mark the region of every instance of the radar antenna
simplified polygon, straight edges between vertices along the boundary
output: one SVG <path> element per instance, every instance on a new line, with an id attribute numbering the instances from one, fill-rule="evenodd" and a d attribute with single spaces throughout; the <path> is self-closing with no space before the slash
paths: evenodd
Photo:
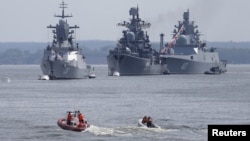
<path id="1" fill-rule="evenodd" d="M 123 26 L 129 28 L 130 30 L 134 32 L 138 31 L 142 29 L 148 28 L 152 25 L 151 24 L 141 20 L 139 17 L 139 10 L 138 6 L 136 7 L 132 7 L 129 11 L 129 15 L 132 16 L 132 19 L 130 19 L 130 22 L 123 21 L 123 22 L 116 24 L 119 26 Z"/>
<path id="2" fill-rule="evenodd" d="M 71 15 L 65 15 L 64 13 L 64 9 L 67 8 L 67 4 L 63 3 L 65 2 L 63 0 L 59 7 L 60 8 L 62 8 L 62 15 L 55 15 L 55 17 L 67 18 L 68 17 L 74 17 Z"/>

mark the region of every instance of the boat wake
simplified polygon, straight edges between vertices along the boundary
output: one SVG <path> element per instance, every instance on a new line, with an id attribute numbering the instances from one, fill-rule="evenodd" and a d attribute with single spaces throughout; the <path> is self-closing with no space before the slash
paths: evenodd
<path id="1" fill-rule="evenodd" d="M 93 133 L 94 135 L 114 136 L 133 136 L 133 134 L 148 133 L 163 133 L 171 131 L 170 129 L 156 128 L 150 128 L 134 126 L 120 127 L 112 128 L 100 127 L 92 125 L 89 125 L 91 126 L 84 131 L 82 132 L 86 132 Z"/>
<path id="2" fill-rule="evenodd" d="M 92 133 L 96 135 L 114 135 L 114 128 L 112 128 L 98 127 L 93 125 L 89 125 L 91 126 L 84 131 L 84 132 L 88 132 Z"/>

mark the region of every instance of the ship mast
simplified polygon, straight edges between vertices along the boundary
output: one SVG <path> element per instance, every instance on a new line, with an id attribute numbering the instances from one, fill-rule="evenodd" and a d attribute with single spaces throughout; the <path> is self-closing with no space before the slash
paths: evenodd
<path id="1" fill-rule="evenodd" d="M 62 8 L 62 15 L 56 15 L 56 14 L 53 16 L 57 17 L 61 17 L 63 19 L 69 17 L 73 17 L 71 13 L 71 15 L 65 15 L 64 13 L 64 9 L 67 8 L 67 4 L 63 3 L 65 2 L 63 0 L 59 7 L 60 8 Z"/>
<path id="2" fill-rule="evenodd" d="M 139 31 L 141 31 L 141 29 L 149 28 L 151 25 L 151 24 L 141 20 L 139 17 L 139 9 L 137 5 L 137 8 L 133 7 L 129 10 L 129 14 L 132 16 L 132 20 L 131 18 L 130 23 L 125 21 L 121 22 L 123 23 L 118 23 L 118 26 L 122 26 L 126 27 L 131 31 L 135 33 Z"/>

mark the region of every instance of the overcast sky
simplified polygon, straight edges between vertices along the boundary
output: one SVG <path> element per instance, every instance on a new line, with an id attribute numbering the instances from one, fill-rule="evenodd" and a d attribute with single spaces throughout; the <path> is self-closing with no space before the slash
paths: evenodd
<path id="1" fill-rule="evenodd" d="M 179 20 L 182 20 L 183 13 L 189 9 L 190 13 L 190 20 L 194 20 L 198 27 L 199 31 L 203 33 L 202 39 L 209 41 L 250 41 L 250 0 L 63 0 L 69 6 L 64 12 L 73 15 L 73 17 L 67 19 L 70 25 L 77 25 L 81 27 L 76 30 L 76 40 L 93 40 L 97 39 L 102 40 L 118 40 L 122 35 L 122 31 L 125 27 L 118 27 L 117 23 L 125 20 L 128 21 L 130 17 L 129 14 L 129 9 L 138 5 L 141 19 L 151 23 L 152 26 L 147 30 L 151 41 L 159 41 L 159 34 L 164 32 L 165 36 L 164 40 L 166 41 L 171 39 L 171 33 Z M 52 38 L 51 29 L 45 28 L 49 25 L 57 25 L 59 18 L 53 18 L 54 14 L 61 14 L 61 9 L 59 9 L 59 4 L 63 1 L 61 0 L 0 0 L 0 15 L 1 19 L 0 28 L 0 42 L 51 42 Z"/>

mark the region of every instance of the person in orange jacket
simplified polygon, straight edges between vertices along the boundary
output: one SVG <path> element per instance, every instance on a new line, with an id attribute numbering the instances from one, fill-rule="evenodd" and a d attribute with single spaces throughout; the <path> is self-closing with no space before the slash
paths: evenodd
<path id="1" fill-rule="evenodd" d="M 84 116 L 79 110 L 78 112 L 78 118 L 80 123 L 84 123 Z"/>
<path id="2" fill-rule="evenodd" d="M 68 111 L 67 121 L 67 125 L 71 125 L 72 116 L 70 111 L 69 113 Z"/>

